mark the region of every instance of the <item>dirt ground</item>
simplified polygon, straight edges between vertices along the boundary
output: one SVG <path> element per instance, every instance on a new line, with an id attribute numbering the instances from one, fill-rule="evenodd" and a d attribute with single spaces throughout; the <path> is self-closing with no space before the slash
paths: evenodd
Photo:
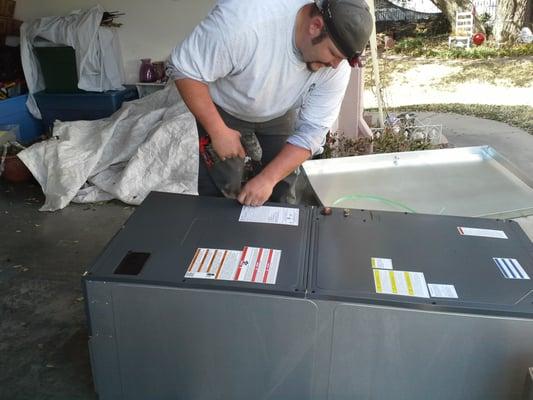
<path id="1" fill-rule="evenodd" d="M 380 63 L 380 75 L 383 87 L 383 97 L 386 106 L 391 107 L 418 104 L 443 104 L 450 103 L 473 104 L 509 105 L 522 105 L 533 106 L 533 56 L 523 57 L 474 60 L 426 58 L 415 58 L 393 55 L 383 57 Z M 365 108 L 377 108 L 377 100 L 372 79 L 372 68 L 369 60 L 365 72 L 365 81 L 364 104 Z"/>

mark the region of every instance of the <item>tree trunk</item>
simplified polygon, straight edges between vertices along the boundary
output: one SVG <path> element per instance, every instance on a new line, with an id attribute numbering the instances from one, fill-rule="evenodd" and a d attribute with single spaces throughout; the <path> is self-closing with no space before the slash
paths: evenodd
<path id="1" fill-rule="evenodd" d="M 453 31 L 455 30 L 456 20 L 456 12 L 465 12 L 473 10 L 473 6 L 471 0 L 430 0 L 445 16 L 448 20 Z M 482 24 L 479 20 L 477 15 L 474 15 L 474 32 L 486 32 Z"/>
<path id="2" fill-rule="evenodd" d="M 505 42 L 514 41 L 517 37 L 520 31 L 526 24 L 526 12 L 528 9 L 528 0 L 500 0 L 498 4 L 497 13 L 494 28 L 494 35 L 497 42 Z"/>

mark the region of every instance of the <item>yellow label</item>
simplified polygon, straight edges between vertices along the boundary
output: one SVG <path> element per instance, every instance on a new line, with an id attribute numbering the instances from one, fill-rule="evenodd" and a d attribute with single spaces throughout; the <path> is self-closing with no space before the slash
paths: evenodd
<path id="1" fill-rule="evenodd" d="M 394 275 L 394 272 L 392 271 L 390 271 L 389 274 L 391 282 L 392 292 L 394 294 L 398 294 L 398 292 Z"/>
<path id="2" fill-rule="evenodd" d="M 375 280 L 376 288 L 377 293 L 382 293 L 382 286 L 379 272 L 378 270 L 374 270 L 374 276 Z"/>
<path id="3" fill-rule="evenodd" d="M 408 272 L 404 272 L 405 280 L 406 280 L 407 288 L 409 295 L 414 296 L 414 291 L 409 273 Z"/>

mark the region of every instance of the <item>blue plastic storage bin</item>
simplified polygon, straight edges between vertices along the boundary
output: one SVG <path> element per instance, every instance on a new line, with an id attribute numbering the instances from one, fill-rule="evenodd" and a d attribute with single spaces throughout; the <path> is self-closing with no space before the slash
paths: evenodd
<path id="1" fill-rule="evenodd" d="M 30 144 L 43 134 L 44 131 L 42 122 L 31 115 L 26 107 L 27 95 L 23 95 L 0 101 L 0 125 L 9 125 L 14 124 L 19 125 L 19 135 L 16 139 L 23 144 Z"/>
<path id="2" fill-rule="evenodd" d="M 130 87 L 120 91 L 94 92 L 70 93 L 47 93 L 43 91 L 34 94 L 37 103 L 42 115 L 44 126 L 48 128 L 52 127 L 55 120 L 65 121 L 88 120 L 94 120 L 104 118 L 110 116 L 121 107 L 123 102 L 137 99 L 138 95 L 135 87 Z"/>

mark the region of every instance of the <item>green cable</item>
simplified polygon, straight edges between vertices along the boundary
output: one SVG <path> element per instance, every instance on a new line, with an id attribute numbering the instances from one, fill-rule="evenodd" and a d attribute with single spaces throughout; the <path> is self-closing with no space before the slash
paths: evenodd
<path id="1" fill-rule="evenodd" d="M 369 195 L 359 195 L 356 194 L 352 195 L 344 196 L 336 200 L 333 204 L 333 207 L 345 201 L 350 200 L 366 199 L 369 200 L 378 201 L 394 207 L 398 207 L 412 213 L 416 213 L 416 211 L 398 202 L 384 198 L 379 196 Z"/>

